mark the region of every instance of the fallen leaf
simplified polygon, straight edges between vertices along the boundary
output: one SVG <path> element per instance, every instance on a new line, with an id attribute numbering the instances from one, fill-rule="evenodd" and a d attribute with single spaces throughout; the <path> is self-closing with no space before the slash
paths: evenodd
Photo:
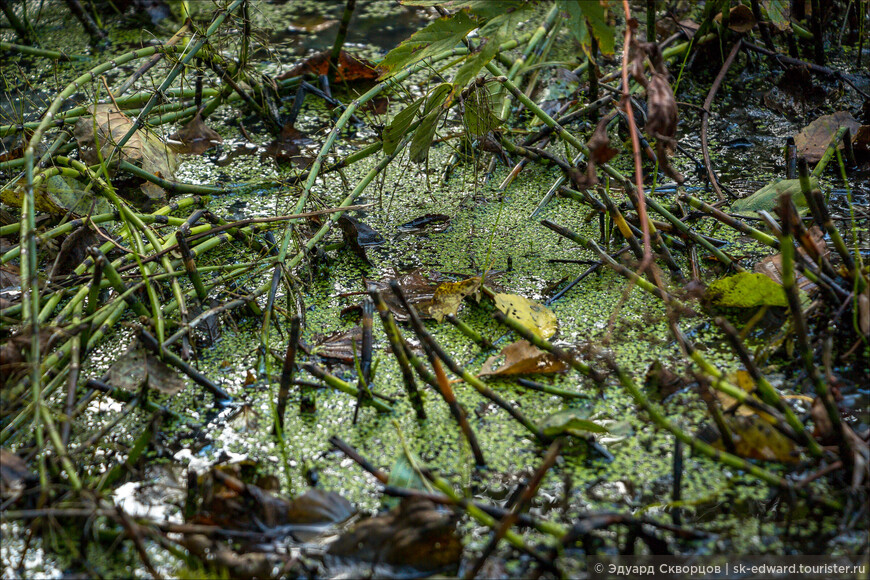
<path id="1" fill-rule="evenodd" d="M 371 62 L 365 59 L 359 58 L 343 50 L 341 50 L 337 64 L 338 72 L 336 79 L 339 82 L 375 81 L 383 71 Z M 278 81 L 307 74 L 311 74 L 319 76 L 328 74 L 329 59 L 331 54 L 331 48 L 318 53 L 307 58 L 301 63 L 279 76 Z"/>
<path id="2" fill-rule="evenodd" d="M 847 126 L 853 136 L 857 134 L 861 125 L 848 111 L 839 111 L 835 113 L 817 118 L 794 137 L 798 156 L 802 156 L 810 163 L 816 163 L 821 159 L 828 147 L 833 137 L 840 127 Z M 842 142 L 838 147 L 843 148 Z"/>
<path id="3" fill-rule="evenodd" d="M 444 317 L 451 314 L 455 315 L 465 297 L 474 294 L 478 292 L 481 284 L 481 277 L 473 277 L 457 282 L 445 282 L 439 285 L 435 291 L 430 304 L 427 310 L 428 315 L 440 323 Z"/>
<path id="4" fill-rule="evenodd" d="M 425 498 L 403 498 L 400 505 L 385 514 L 362 521 L 331 544 L 327 551 L 329 555 L 397 566 L 407 566 L 422 572 L 432 573 L 457 567 L 462 555 L 462 544 L 456 532 L 456 519 L 452 514 Z"/>
<path id="5" fill-rule="evenodd" d="M 747 393 L 753 393 L 756 387 L 755 382 L 751 375 L 746 370 L 740 369 L 732 373 L 728 373 L 727 379 L 730 383 L 740 388 Z M 738 416 L 744 416 L 757 415 L 769 423 L 775 423 L 774 417 L 762 411 L 759 411 L 748 405 L 744 404 L 740 404 L 733 413 Z M 738 404 L 737 400 L 729 395 L 718 390 L 711 389 L 714 395 L 719 401 L 723 409 L 728 410 Z M 755 401 L 762 402 L 760 398 L 754 394 L 750 397 Z"/>
<path id="6" fill-rule="evenodd" d="M 733 212 L 763 211 L 769 211 L 777 207 L 780 198 L 784 193 L 791 196 L 796 206 L 803 208 L 807 206 L 799 179 L 782 179 L 770 183 L 749 196 L 735 201 L 731 206 Z M 815 177 L 810 177 L 810 185 L 813 190 L 819 190 L 819 183 Z"/>
<path id="7" fill-rule="evenodd" d="M 91 115 L 80 117 L 75 125 L 73 134 L 79 146 L 81 159 L 90 165 L 99 163 L 100 157 L 111 166 L 114 161 L 109 159 L 117 144 L 134 125 L 134 121 L 110 104 L 98 104 L 91 109 Z M 173 151 L 155 135 L 141 128 L 136 130 L 120 150 L 119 159 L 129 162 L 158 177 L 170 180 L 174 179 L 174 171 L 177 166 L 177 160 Z M 140 189 L 150 199 L 163 198 L 165 191 L 147 181 Z M 99 146 L 99 157 L 97 152 Z"/>
<path id="8" fill-rule="evenodd" d="M 796 443 L 778 431 L 764 419 L 755 414 L 744 416 L 726 416 L 725 421 L 730 431 L 737 455 L 749 459 L 787 463 L 793 464 L 800 461 L 800 453 Z M 718 449 L 726 450 L 720 436 L 711 444 Z"/>
<path id="9" fill-rule="evenodd" d="M 763 274 L 742 272 L 735 275 L 719 279 L 710 284 L 705 294 L 705 300 L 716 306 L 725 307 L 750 308 L 762 306 L 774 306 L 787 307 L 787 299 L 782 286 Z"/>
<path id="10" fill-rule="evenodd" d="M 173 395 L 184 389 L 185 383 L 174 370 L 169 367 L 162 361 L 135 342 L 113 363 L 108 372 L 108 381 L 110 385 L 131 392 L 138 392 L 145 382 L 151 388 L 168 395 Z"/>
<path id="11" fill-rule="evenodd" d="M 541 338 L 547 339 L 555 335 L 558 329 L 558 322 L 554 313 L 545 306 L 537 302 L 515 294 L 499 294 L 494 297 L 495 306 L 508 316 L 516 320 L 529 330 Z"/>
<path id="12" fill-rule="evenodd" d="M 81 226 L 74 231 L 65 238 L 56 257 L 48 276 L 52 280 L 59 280 L 68 274 L 73 272 L 78 265 L 87 257 L 87 249 L 92 246 L 100 244 L 97 236 L 91 228 L 87 226 Z"/>
<path id="13" fill-rule="evenodd" d="M 484 363 L 480 372 L 480 376 L 493 375 L 540 374 L 558 373 L 567 370 L 567 365 L 549 353 L 538 348 L 524 339 L 505 346 L 498 355 L 488 358 Z"/>
<path id="14" fill-rule="evenodd" d="M 782 258 L 781 254 L 775 254 L 762 260 L 755 265 L 754 271 L 765 275 L 778 284 L 782 284 Z M 813 226 L 809 231 L 813 243 L 816 247 L 819 255 L 829 256 L 830 251 L 824 240 L 825 233 L 817 226 Z M 817 286 L 799 271 L 795 271 L 795 281 L 799 289 L 805 292 L 810 296 L 815 295 L 819 290 Z M 802 246 L 798 245 L 798 251 L 803 254 L 806 253 Z"/>
<path id="15" fill-rule="evenodd" d="M 222 137 L 215 131 L 207 126 L 202 119 L 199 110 L 195 116 L 176 133 L 170 136 L 171 140 L 180 142 L 181 146 L 172 146 L 177 153 L 184 154 L 200 155 L 210 148 L 223 142 Z"/>

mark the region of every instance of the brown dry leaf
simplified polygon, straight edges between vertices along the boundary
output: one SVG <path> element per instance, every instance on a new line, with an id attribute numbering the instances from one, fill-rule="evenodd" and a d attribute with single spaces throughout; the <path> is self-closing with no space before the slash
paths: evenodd
<path id="1" fill-rule="evenodd" d="M 359 325 L 350 329 L 322 337 L 317 341 L 312 349 L 312 353 L 324 358 L 329 358 L 338 360 L 348 363 L 353 363 L 354 359 L 354 351 L 359 355 L 361 347 L 362 335 L 362 329 Z"/>
<path id="2" fill-rule="evenodd" d="M 754 272 L 764 274 L 777 283 L 782 285 L 782 258 L 781 254 L 775 254 L 764 259 L 757 263 L 754 268 Z M 811 243 L 816 247 L 818 254 L 827 257 L 830 252 L 824 239 L 825 233 L 817 226 L 812 226 L 808 231 L 811 237 Z M 804 291 L 811 297 L 815 295 L 819 290 L 816 285 L 800 272 L 795 271 L 795 278 L 798 288 Z M 806 254 L 805 250 L 799 244 L 798 251 L 802 254 Z"/>
<path id="3" fill-rule="evenodd" d="M 726 422 L 731 432 L 736 454 L 745 458 L 766 461 L 775 461 L 783 463 L 797 463 L 800 459 L 800 452 L 795 442 L 788 438 L 759 416 L 753 414 L 745 416 L 726 417 Z M 726 450 L 721 438 L 712 443 L 715 448 L 722 450 Z"/>
<path id="4" fill-rule="evenodd" d="M 598 183 L 596 171 L 596 166 L 610 161 L 619 151 L 611 147 L 607 131 L 607 126 L 613 117 L 609 114 L 600 120 L 587 143 L 590 153 L 585 174 L 580 173 L 578 170 L 572 170 L 569 175 L 573 183 L 577 189 L 587 189 L 592 187 Z"/>
<path id="5" fill-rule="evenodd" d="M 447 314 L 455 315 L 461 305 L 463 299 L 468 296 L 478 293 L 481 283 L 481 279 L 479 276 L 470 278 L 457 282 L 445 282 L 439 285 L 435 291 L 430 304 L 426 310 L 426 313 L 440 323 Z"/>
<path id="6" fill-rule="evenodd" d="M 383 71 L 373 63 L 365 59 L 359 58 L 343 50 L 341 50 L 338 61 L 338 73 L 336 77 L 337 82 L 375 81 Z M 307 74 L 322 75 L 328 74 L 328 64 L 331 50 L 327 50 L 317 53 L 306 59 L 295 67 L 279 76 L 278 81 Z"/>
<path id="7" fill-rule="evenodd" d="M 99 163 L 95 142 L 99 143 L 99 154 L 105 162 L 111 164 L 109 157 L 114 150 L 116 145 L 133 126 L 134 121 L 110 104 L 99 104 L 91 109 L 92 115 L 80 117 L 75 126 L 73 135 L 78 143 L 82 160 L 89 164 Z M 156 136 L 138 128 L 120 150 L 119 158 L 138 166 L 146 171 L 164 179 L 174 180 L 174 171 L 177 166 L 177 160 L 173 151 Z M 164 196 L 163 190 L 147 181 L 141 188 L 148 198 L 158 199 Z M 96 117 L 96 138 L 94 134 L 94 121 Z"/>
<path id="8" fill-rule="evenodd" d="M 458 565 L 462 554 L 462 544 L 456 532 L 456 520 L 449 512 L 442 509 L 428 499 L 420 498 L 404 498 L 398 506 L 386 514 L 362 521 L 327 548 L 330 555 L 398 566 L 407 566 L 425 572 L 433 572 Z"/>
<path id="9" fill-rule="evenodd" d="M 566 364 L 556 358 L 551 354 L 540 349 L 525 340 L 520 340 L 504 347 L 498 355 L 488 358 L 484 363 L 480 373 L 481 376 L 494 375 L 540 374 L 546 374 L 562 372 L 568 369 Z"/>
<path id="10" fill-rule="evenodd" d="M 429 305 L 438 286 L 438 275 L 427 275 L 420 269 L 416 269 L 399 276 L 396 279 L 402 288 L 406 298 L 411 305 L 415 306 L 422 316 L 428 312 Z M 366 287 L 374 287 L 380 294 L 396 321 L 403 322 L 410 320 L 407 311 L 390 289 L 388 280 L 380 281 L 364 280 Z"/>
<path id="11" fill-rule="evenodd" d="M 222 137 L 215 131 L 207 126 L 202 119 L 199 110 L 196 115 L 176 133 L 170 136 L 170 139 L 180 142 L 181 146 L 172 146 L 177 153 L 183 154 L 200 155 L 210 148 L 223 142 Z"/>
<path id="12" fill-rule="evenodd" d="M 92 229 L 86 226 L 81 226 L 65 238 L 56 257 L 52 267 L 48 276 L 50 280 L 58 280 L 73 272 L 76 267 L 87 257 L 87 248 L 94 245 L 98 245 L 99 239 Z"/>
<path id="13" fill-rule="evenodd" d="M 832 138 L 840 127 L 845 126 L 849 128 L 852 135 L 856 135 L 861 125 L 848 111 L 839 111 L 835 113 L 817 118 L 794 137 L 798 156 L 802 156 L 810 163 L 816 163 L 821 159 L 829 145 Z"/>

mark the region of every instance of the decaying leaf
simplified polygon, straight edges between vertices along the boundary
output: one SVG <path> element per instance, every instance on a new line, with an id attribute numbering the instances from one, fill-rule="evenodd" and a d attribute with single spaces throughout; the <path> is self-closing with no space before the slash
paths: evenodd
<path id="1" fill-rule="evenodd" d="M 134 127 L 134 121 L 110 104 L 98 104 L 90 110 L 92 115 L 80 117 L 75 126 L 73 134 L 79 146 L 82 160 L 89 164 L 98 164 L 100 157 L 112 167 L 114 159 L 110 160 L 110 156 L 116 148 L 116 144 Z M 137 166 L 148 172 L 164 179 L 174 179 L 174 171 L 177 166 L 176 154 L 155 135 L 140 128 L 135 131 L 119 152 L 119 158 Z M 160 199 L 165 195 L 162 189 L 147 182 L 141 188 L 144 194 L 150 199 Z M 99 146 L 99 156 L 96 150 Z"/>
<path id="2" fill-rule="evenodd" d="M 589 411 L 581 409 L 569 408 L 555 413 L 549 416 L 542 421 L 539 426 L 545 436 L 552 438 L 562 435 L 569 435 L 581 438 L 586 438 L 595 433 L 606 433 L 608 430 L 604 427 L 587 418 Z"/>
<path id="3" fill-rule="evenodd" d="M 386 564 L 394 566 L 407 566 L 423 572 L 433 572 L 455 568 L 461 559 L 462 545 L 456 531 L 456 518 L 449 512 L 425 498 L 404 498 L 397 507 L 385 514 L 362 521 L 349 531 L 341 535 L 327 550 L 330 555 L 339 557 Z"/>
<path id="4" fill-rule="evenodd" d="M 416 307 L 421 315 L 427 315 L 429 305 L 438 286 L 439 275 L 435 274 L 426 274 L 419 268 L 398 276 L 396 279 L 402 288 L 406 298 L 410 304 Z M 396 320 L 400 322 L 404 322 L 410 319 L 407 311 L 390 289 L 388 280 L 381 281 L 365 280 L 367 287 L 373 287 L 379 291 L 381 296 Z"/>
<path id="5" fill-rule="evenodd" d="M 85 226 L 81 226 L 74 231 L 65 238 L 56 257 L 53 265 L 48 276 L 52 280 L 57 280 L 72 272 L 87 256 L 87 249 L 92 246 L 98 243 L 98 237 L 90 227 Z"/>
<path id="6" fill-rule="evenodd" d="M 133 343 L 124 354 L 113 363 L 108 372 L 108 381 L 110 385 L 132 392 L 137 392 L 147 382 L 147 386 L 167 395 L 173 395 L 184 389 L 185 383 L 176 372 L 137 343 Z"/>
<path id="7" fill-rule="evenodd" d="M 782 284 L 782 256 L 778 253 L 762 260 L 755 265 L 754 271 L 766 275 L 778 284 Z M 813 243 L 817 249 L 818 255 L 828 256 L 830 252 L 825 242 L 824 238 L 825 234 L 818 226 L 813 226 L 809 231 Z M 799 289 L 805 292 L 810 296 L 815 295 L 819 290 L 817 286 L 799 271 L 795 271 L 795 281 Z M 805 251 L 802 246 L 798 246 L 798 251 L 804 255 Z"/>
<path id="8" fill-rule="evenodd" d="M 787 306 L 787 299 L 782 286 L 763 274 L 744 272 L 734 275 L 719 279 L 710 284 L 705 294 L 705 299 L 712 305 L 723 307 L 752 308 L 762 306 Z"/>
<path id="9" fill-rule="evenodd" d="M 540 373 L 545 374 L 562 372 L 568 369 L 566 364 L 557 359 L 553 355 L 538 348 L 525 340 L 520 340 L 504 347 L 498 355 L 488 358 L 484 363 L 480 373 L 481 376 L 490 375 L 507 375 Z"/>
<path id="10" fill-rule="evenodd" d="M 316 341 L 315 345 L 312 349 L 312 353 L 325 358 L 336 359 L 346 363 L 353 363 L 354 359 L 354 351 L 359 356 L 362 338 L 362 327 L 356 326 L 347 330 L 325 336 Z"/>
<path id="11" fill-rule="evenodd" d="M 539 337 L 547 339 L 555 335 L 558 329 L 558 322 L 554 313 L 545 306 L 533 300 L 514 294 L 499 294 L 494 297 L 495 306 L 509 317 L 513 318 Z"/>
<path id="12" fill-rule="evenodd" d="M 481 279 L 479 276 L 470 278 L 457 282 L 445 282 L 440 284 L 436 289 L 432 298 L 431 302 L 426 309 L 426 313 L 440 323 L 444 317 L 451 314 L 455 315 L 465 297 L 478 293 L 481 283 Z"/>
<path id="13" fill-rule="evenodd" d="M 222 137 L 215 131 L 207 126 L 201 117 L 199 111 L 195 116 L 176 133 L 170 136 L 171 140 L 179 142 L 181 144 L 173 147 L 177 153 L 184 154 L 199 155 L 212 147 L 217 145 L 223 142 Z"/>
<path id="14" fill-rule="evenodd" d="M 727 378 L 730 383 L 739 387 L 747 393 L 752 393 L 755 388 L 755 382 L 750 374 L 746 370 L 741 369 L 729 374 Z M 757 415 L 769 423 L 775 422 L 774 417 L 762 411 L 759 411 L 750 406 L 742 403 L 733 413 L 738 416 L 744 416 Z M 719 401 L 723 409 L 727 411 L 731 409 L 738 404 L 737 400 L 729 395 L 720 391 L 711 389 L 715 396 Z M 754 401 L 761 402 L 760 398 L 753 394 L 751 397 Z"/>
<path id="15" fill-rule="evenodd" d="M 830 144 L 832 138 L 839 128 L 844 126 L 849 128 L 854 137 L 862 125 L 847 111 L 839 111 L 835 113 L 817 118 L 794 137 L 798 156 L 802 156 L 810 163 L 816 163 L 821 159 Z M 840 148 L 844 147 L 841 142 Z"/>
<path id="16" fill-rule="evenodd" d="M 806 207 L 806 201 L 802 191 L 799 179 L 784 179 L 775 181 L 765 186 L 746 198 L 739 199 L 732 204 L 732 210 L 736 212 L 769 211 L 778 206 L 780 195 L 787 194 L 791 196 L 796 206 L 800 208 Z M 815 177 L 810 177 L 810 185 L 813 190 L 819 190 L 819 184 Z"/>
<path id="17" fill-rule="evenodd" d="M 800 452 L 795 442 L 776 430 L 773 426 L 758 415 L 753 414 L 744 416 L 725 416 L 726 423 L 731 432 L 731 436 L 735 447 L 735 453 L 739 456 L 749 459 L 793 464 L 800 461 Z M 721 450 L 725 450 L 725 446 L 720 437 L 711 444 Z"/>
<path id="18" fill-rule="evenodd" d="M 342 50 L 340 53 L 337 65 L 338 69 L 336 79 L 339 82 L 373 81 L 377 79 L 382 70 L 371 62 Z M 281 80 L 307 74 L 312 74 L 318 76 L 328 74 L 329 60 L 331 53 L 331 48 L 311 56 L 277 78 Z"/>

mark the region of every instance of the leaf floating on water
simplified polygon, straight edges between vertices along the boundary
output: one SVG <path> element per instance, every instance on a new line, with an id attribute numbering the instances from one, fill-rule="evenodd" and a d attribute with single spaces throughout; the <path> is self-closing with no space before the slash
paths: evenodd
<path id="1" fill-rule="evenodd" d="M 787 306 L 787 299 L 783 287 L 763 274 L 743 272 L 714 281 L 706 290 L 705 299 L 715 306 L 726 307 L 749 308 L 764 306 Z"/>
<path id="2" fill-rule="evenodd" d="M 520 340 L 504 347 L 498 355 L 491 357 L 484 362 L 480 376 L 493 375 L 542 374 L 558 373 L 567 370 L 567 365 L 556 358 L 551 354 L 540 349 L 525 340 Z"/>
<path id="3" fill-rule="evenodd" d="M 330 555 L 369 562 L 376 562 L 396 566 L 407 566 L 423 572 L 433 572 L 457 567 L 462 555 L 462 545 L 456 531 L 456 518 L 451 514 L 425 498 L 404 498 L 398 506 L 385 514 L 362 521 L 349 531 L 341 535 L 327 550 Z"/>
<path id="4" fill-rule="evenodd" d="M 840 127 L 848 127 L 854 137 L 861 125 L 848 111 L 839 111 L 832 114 L 822 116 L 813 121 L 799 133 L 794 138 L 798 156 L 804 157 L 808 163 L 816 163 L 821 159 L 830 144 L 831 140 Z M 843 147 L 842 142 L 839 147 Z"/>
<path id="5" fill-rule="evenodd" d="M 438 322 L 440 323 L 445 316 L 457 313 L 463 299 L 467 296 L 474 294 L 478 292 L 481 284 L 481 277 L 473 277 L 457 282 L 445 282 L 439 285 L 434 293 L 431 303 L 428 308 L 428 314 Z"/>
<path id="6" fill-rule="evenodd" d="M 146 380 L 149 387 L 168 395 L 173 395 L 184 389 L 185 383 L 174 370 L 169 367 L 161 360 L 137 344 L 133 344 L 127 351 L 113 363 L 108 372 L 108 381 L 110 385 L 131 392 L 138 392 Z"/>
<path id="7" fill-rule="evenodd" d="M 772 210 L 777 206 L 779 198 L 784 194 L 790 195 L 797 207 L 806 207 L 806 201 L 803 195 L 799 179 L 792 179 L 788 180 L 777 180 L 765 186 L 746 198 L 735 201 L 732 205 L 732 210 L 738 212 Z M 819 190 L 818 180 L 814 177 L 810 177 L 810 185 L 813 190 Z"/>
<path id="8" fill-rule="evenodd" d="M 351 54 L 344 50 L 340 51 L 337 66 L 338 70 L 336 78 L 338 82 L 348 82 L 371 81 L 376 80 L 381 72 L 381 69 L 369 61 Z M 331 48 L 313 55 L 291 69 L 277 77 L 278 81 L 307 74 L 312 74 L 318 76 L 327 75 L 329 71 L 329 59 L 331 55 Z"/>
<path id="9" fill-rule="evenodd" d="M 608 430 L 604 427 L 586 418 L 588 415 L 588 410 L 569 408 L 550 415 L 541 422 L 539 426 L 545 436 L 552 438 L 562 435 L 571 435 L 576 437 L 585 438 L 594 433 L 606 433 Z"/>
<path id="10" fill-rule="evenodd" d="M 554 313 L 545 306 L 533 300 L 514 294 L 499 294 L 494 297 L 495 306 L 508 316 L 518 321 L 529 330 L 541 338 L 547 339 L 555 335 L 558 329 L 558 322 Z"/>
<path id="11" fill-rule="evenodd" d="M 89 164 L 98 164 L 100 157 L 111 166 L 115 161 L 109 159 L 117 144 L 134 125 L 134 121 L 110 104 L 99 104 L 91 109 L 93 116 L 83 116 L 76 122 L 73 134 L 79 146 L 82 160 Z M 142 129 L 136 129 L 129 140 L 120 148 L 119 158 L 138 166 L 150 173 L 164 179 L 174 180 L 174 171 L 177 166 L 177 160 L 173 151 L 155 135 Z M 160 199 L 164 193 L 162 189 L 148 182 L 140 188 L 147 197 L 154 199 Z M 96 118 L 96 137 L 94 128 Z M 96 148 L 99 147 L 99 157 Z"/>
<path id="12" fill-rule="evenodd" d="M 176 133 L 170 136 L 171 140 L 180 142 L 181 146 L 173 146 L 176 152 L 183 154 L 199 155 L 203 153 L 207 150 L 223 142 L 222 137 L 215 131 L 206 125 L 201 116 L 199 111 L 195 116 Z"/>
<path id="13" fill-rule="evenodd" d="M 800 459 L 800 453 L 795 442 L 788 438 L 777 430 L 760 416 L 754 414 L 745 416 L 726 417 L 726 422 L 731 433 L 737 455 L 748 459 L 786 463 L 797 463 Z M 712 443 L 717 449 L 725 450 L 721 437 Z"/>

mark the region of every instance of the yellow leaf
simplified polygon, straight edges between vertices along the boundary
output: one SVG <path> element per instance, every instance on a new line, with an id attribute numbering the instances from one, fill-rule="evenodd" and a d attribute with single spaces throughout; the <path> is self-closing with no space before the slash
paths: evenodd
<path id="1" fill-rule="evenodd" d="M 440 323 L 446 315 L 451 314 L 455 315 L 459 308 L 463 299 L 468 296 L 478 291 L 481 283 L 481 277 L 475 277 L 457 282 L 446 282 L 439 285 L 436 289 L 431 302 L 428 308 L 428 314 L 438 322 Z"/>
<path id="2" fill-rule="evenodd" d="M 496 294 L 494 298 L 495 306 L 508 316 L 516 320 L 536 335 L 542 338 L 547 339 L 555 335 L 558 329 L 558 322 L 554 313 L 543 305 L 537 302 L 515 294 Z"/>

